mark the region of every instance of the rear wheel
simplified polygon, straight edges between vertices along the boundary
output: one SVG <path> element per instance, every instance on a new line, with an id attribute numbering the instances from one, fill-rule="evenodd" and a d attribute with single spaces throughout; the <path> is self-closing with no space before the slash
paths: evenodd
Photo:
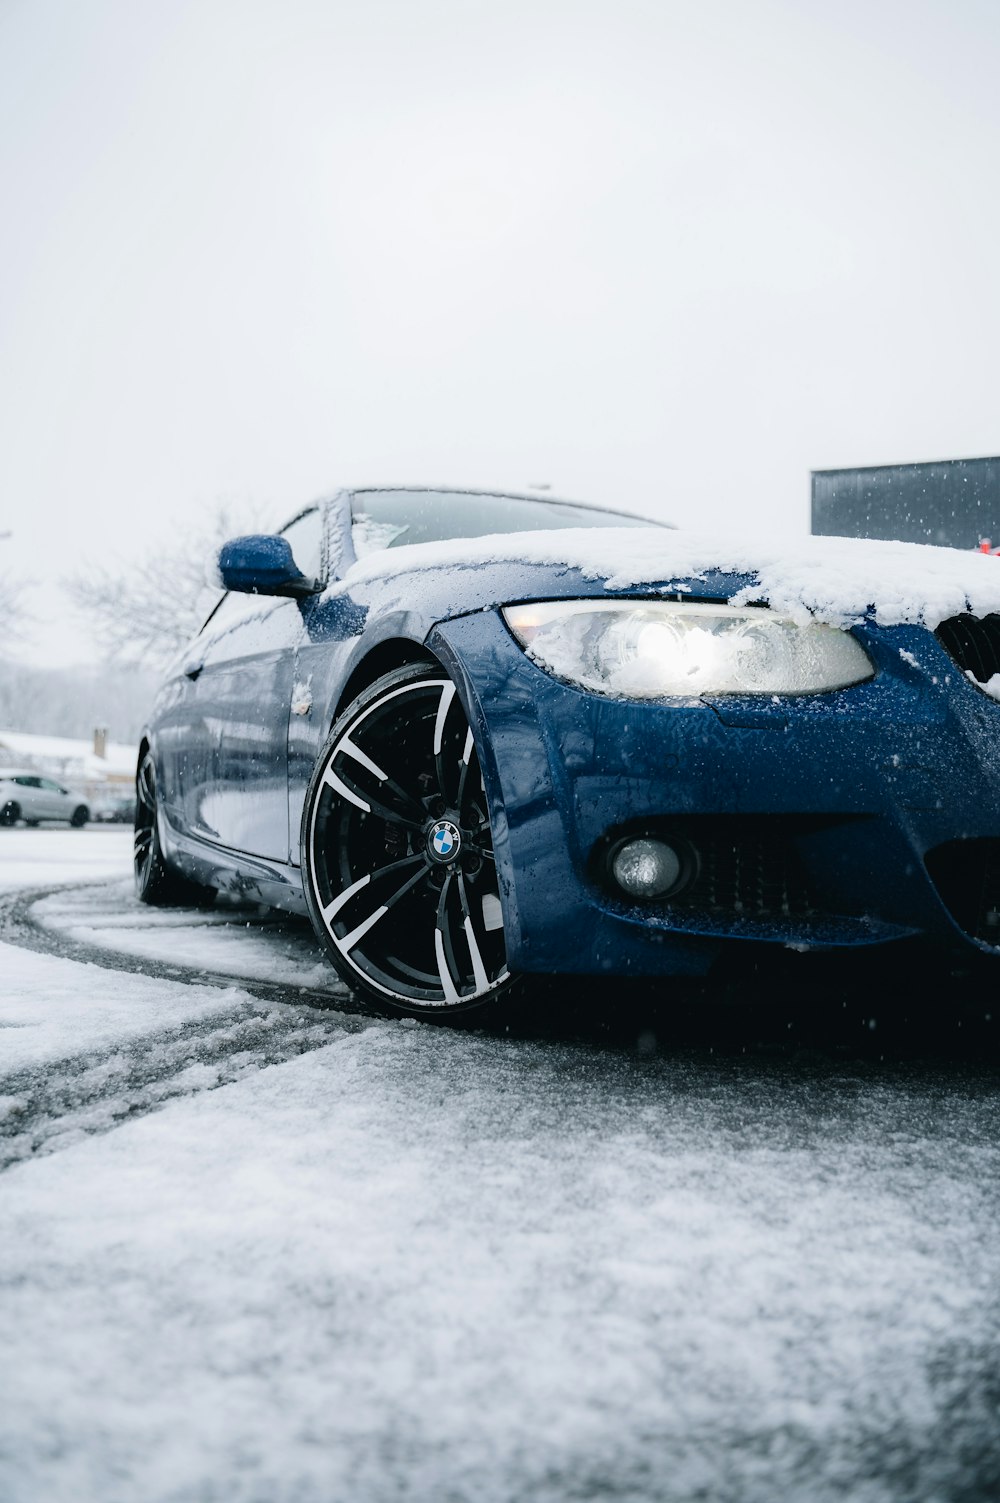
<path id="1" fill-rule="evenodd" d="M 14 801 L 9 801 L 0 808 L 0 826 L 12 826 L 17 823 L 21 816 L 21 810 L 19 805 Z"/>
<path id="2" fill-rule="evenodd" d="M 477 748 L 454 684 L 444 673 L 413 665 L 384 676 L 361 695 L 338 720 L 318 760 L 306 797 L 302 828 L 302 861 L 306 894 L 315 928 L 335 968 L 353 989 L 379 1006 L 410 1015 L 450 1019 L 470 1014 L 479 1018 L 502 998 L 507 1003 L 516 984 L 508 972 L 493 842 Z"/>
<path id="3" fill-rule="evenodd" d="M 139 765 L 136 783 L 136 811 L 134 829 L 134 871 L 136 894 L 140 901 L 153 906 L 205 906 L 215 900 L 215 891 L 185 877 L 169 866 L 163 854 L 158 832 L 157 801 L 155 766 L 151 752 L 146 750 Z"/>

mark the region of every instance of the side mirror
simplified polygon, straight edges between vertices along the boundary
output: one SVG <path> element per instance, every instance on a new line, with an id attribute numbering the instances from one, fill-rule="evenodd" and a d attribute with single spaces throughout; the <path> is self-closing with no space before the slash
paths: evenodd
<path id="1" fill-rule="evenodd" d="M 295 562 L 290 545 L 285 538 L 277 535 L 251 535 L 231 540 L 222 545 L 218 557 L 219 574 L 223 588 L 227 591 L 276 596 L 302 597 L 315 593 L 318 588 L 317 582 L 303 575 Z"/>

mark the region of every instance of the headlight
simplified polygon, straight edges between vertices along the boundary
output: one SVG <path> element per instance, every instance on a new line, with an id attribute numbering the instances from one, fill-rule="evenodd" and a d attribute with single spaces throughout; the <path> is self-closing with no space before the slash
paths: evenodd
<path id="1" fill-rule="evenodd" d="M 506 607 L 502 613 L 510 629 L 536 662 L 554 675 L 595 691 L 631 698 L 687 697 L 711 694 L 800 694 L 827 691 L 856 684 L 873 676 L 873 665 L 856 639 L 843 630 L 820 624 L 799 625 L 762 607 L 742 609 L 724 604 L 590 600 L 545 602 Z"/>

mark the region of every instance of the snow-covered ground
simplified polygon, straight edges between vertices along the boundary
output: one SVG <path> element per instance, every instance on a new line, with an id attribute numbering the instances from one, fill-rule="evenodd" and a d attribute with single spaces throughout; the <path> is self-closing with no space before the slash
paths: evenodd
<path id="1" fill-rule="evenodd" d="M 35 1148 L 0 1177 L 0 1497 L 6 1502 L 278 1503 L 618 1499 L 795 1500 L 985 1500 L 1000 1491 L 1000 1122 L 994 1067 L 879 1065 L 847 1053 L 726 1055 L 463 1033 L 256 1000 L 236 986 L 191 986 L 1 947 L 0 1071 L 12 1141 Z M 92 899 L 102 944 L 132 943 L 141 930 L 120 885 Z M 65 881 L 60 844 L 45 832 L 0 832 L 0 883 L 7 881 L 4 840 L 24 837 L 21 864 Z M 186 945 L 232 945 L 237 931 L 173 916 Z M 70 833 L 81 862 L 104 863 L 107 831 Z M 82 932 L 86 918 L 50 900 L 46 921 Z M 269 977 L 272 953 L 252 928 L 246 935 Z"/>
<path id="2" fill-rule="evenodd" d="M 133 836 L 131 828 L 112 824 L 90 826 L 77 831 L 64 825 L 49 824 L 36 829 L 22 827 L 0 828 L 0 892 L 59 883 L 89 882 L 128 874 L 130 868 Z"/>
<path id="3" fill-rule="evenodd" d="M 32 912 L 44 926 L 82 943 L 156 961 L 169 961 L 249 980 L 268 980 L 299 988 L 322 987 L 345 996 L 347 991 L 323 956 L 306 921 L 296 925 L 275 915 L 272 921 L 255 909 L 247 918 L 237 909 L 219 907 L 196 913 L 175 909 L 151 910 L 137 901 L 130 878 L 79 892 L 60 893 L 40 901 Z"/>

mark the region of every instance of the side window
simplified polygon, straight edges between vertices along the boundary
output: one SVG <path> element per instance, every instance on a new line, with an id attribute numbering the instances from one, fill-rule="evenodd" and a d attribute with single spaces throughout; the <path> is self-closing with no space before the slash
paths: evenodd
<path id="1" fill-rule="evenodd" d="M 201 636 L 213 639 L 224 634 L 231 628 L 240 622 L 250 618 L 260 618 L 263 608 L 271 609 L 277 602 L 275 598 L 232 592 L 225 595 L 202 629 Z"/>
<path id="2" fill-rule="evenodd" d="M 323 549 L 323 513 L 318 507 L 298 518 L 283 529 L 281 534 L 289 543 L 296 563 L 303 574 L 312 579 L 325 580 Z"/>

